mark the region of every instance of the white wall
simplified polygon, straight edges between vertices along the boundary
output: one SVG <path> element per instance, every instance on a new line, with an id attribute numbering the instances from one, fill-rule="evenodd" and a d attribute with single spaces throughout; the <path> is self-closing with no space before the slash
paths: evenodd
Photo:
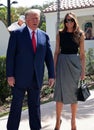
<path id="1" fill-rule="evenodd" d="M 55 41 L 56 37 L 56 25 L 57 17 L 56 13 L 48 13 L 50 14 L 46 14 L 46 31 L 50 38 L 51 42 Z"/>
<path id="2" fill-rule="evenodd" d="M 0 56 L 5 56 L 6 54 L 7 47 L 10 34 L 9 33 L 6 27 L 2 21 L 0 21 Z"/>
<path id="3" fill-rule="evenodd" d="M 85 51 L 88 51 L 89 48 L 93 48 L 94 50 L 94 40 L 85 40 Z"/>
<path id="4" fill-rule="evenodd" d="M 94 7 L 90 7 L 92 8 L 85 8 L 81 9 L 69 10 L 61 11 L 60 14 L 60 19 L 63 19 L 65 17 L 66 13 L 71 12 L 71 11 L 75 13 L 78 18 L 79 23 L 82 28 L 84 26 L 82 25 L 86 22 L 84 21 L 88 22 L 88 20 L 92 19 L 90 20 L 94 19 Z M 50 38 L 51 42 L 55 42 L 56 36 L 56 30 L 57 16 L 57 12 L 48 12 L 50 13 L 45 13 L 46 19 L 46 31 Z M 94 23 L 93 20 L 92 22 Z"/>

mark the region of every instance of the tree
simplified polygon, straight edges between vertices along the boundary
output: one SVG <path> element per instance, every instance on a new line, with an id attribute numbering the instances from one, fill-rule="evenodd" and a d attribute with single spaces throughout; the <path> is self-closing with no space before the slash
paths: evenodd
<path id="1" fill-rule="evenodd" d="M 19 15 L 24 15 L 25 11 L 30 8 L 22 7 L 17 7 L 19 8 L 14 8 L 16 9 L 16 13 Z"/>
<path id="2" fill-rule="evenodd" d="M 0 20 L 4 22 L 3 23 L 7 26 L 7 11 L 5 7 L 1 7 L 3 8 L 0 8 Z"/>
<path id="3" fill-rule="evenodd" d="M 40 29 L 46 32 L 46 23 L 44 22 L 42 22 L 42 26 L 41 24 Z"/>
<path id="4" fill-rule="evenodd" d="M 28 9 L 34 8 L 42 10 L 41 11 L 41 17 L 40 21 L 39 28 L 41 27 L 41 30 L 42 28 L 45 32 L 46 28 L 46 23 L 45 16 L 43 12 L 43 10 L 52 4 L 54 2 L 49 2 L 43 5 L 44 6 L 35 5 L 29 8 L 25 7 L 19 7 L 17 8 L 11 7 L 11 23 L 12 23 L 18 20 L 18 18 L 20 15 L 24 15 L 25 11 Z M 5 24 L 7 27 L 7 9 L 5 7 L 1 7 L 0 10 L 0 20 L 2 20 Z"/>

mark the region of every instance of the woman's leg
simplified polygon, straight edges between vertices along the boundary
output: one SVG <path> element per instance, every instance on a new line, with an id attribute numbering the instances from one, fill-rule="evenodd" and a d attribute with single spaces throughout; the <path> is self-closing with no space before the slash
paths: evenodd
<path id="1" fill-rule="evenodd" d="M 77 103 L 73 103 L 75 104 L 71 104 L 71 111 L 72 115 L 71 122 L 71 130 L 76 130 L 76 119 L 77 107 Z"/>
<path id="2" fill-rule="evenodd" d="M 61 115 L 63 104 L 60 102 L 56 102 L 56 124 L 55 128 L 58 130 L 59 130 L 60 126 Z"/>

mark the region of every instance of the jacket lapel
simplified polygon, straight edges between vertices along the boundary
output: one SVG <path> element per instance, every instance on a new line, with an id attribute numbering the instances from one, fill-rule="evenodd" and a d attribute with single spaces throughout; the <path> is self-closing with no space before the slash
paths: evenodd
<path id="1" fill-rule="evenodd" d="M 24 40 L 26 43 L 27 45 L 28 43 L 29 48 L 34 52 L 32 44 L 32 41 L 30 36 L 29 31 L 27 27 L 27 25 L 24 29 L 24 38 L 25 36 Z"/>
<path id="2" fill-rule="evenodd" d="M 36 52 L 37 52 L 39 45 L 41 42 L 41 36 L 39 28 L 37 31 L 37 48 Z"/>

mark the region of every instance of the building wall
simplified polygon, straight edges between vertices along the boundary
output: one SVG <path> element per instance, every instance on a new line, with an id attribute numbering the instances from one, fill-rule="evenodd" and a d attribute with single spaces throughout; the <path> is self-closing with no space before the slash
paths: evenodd
<path id="1" fill-rule="evenodd" d="M 6 54 L 7 47 L 9 38 L 9 34 L 10 35 L 6 27 L 2 21 L 0 21 L 0 56 L 5 56 Z"/>
<path id="2" fill-rule="evenodd" d="M 63 17 L 67 14 L 66 13 L 70 12 L 74 12 L 78 18 L 79 24 L 82 29 L 84 29 L 84 24 L 89 21 L 90 21 L 93 23 L 93 27 L 94 25 L 94 7 L 89 8 L 79 9 L 71 10 L 61 11 L 60 14 L 60 18 L 61 20 L 65 18 Z M 48 12 L 50 13 L 45 13 L 46 19 L 46 28 L 47 30 L 46 31 L 50 38 L 51 42 L 55 42 L 56 36 L 57 21 L 57 12 L 50 12 L 52 13 Z M 93 34 L 94 32 L 94 27 L 93 28 Z"/>
<path id="3" fill-rule="evenodd" d="M 85 40 L 85 51 L 88 51 L 89 48 L 93 48 L 94 50 L 94 40 Z"/>
<path id="4" fill-rule="evenodd" d="M 46 14 L 46 31 L 50 38 L 51 42 L 55 41 L 56 34 L 56 30 L 57 24 L 56 26 L 57 17 L 56 13 L 50 13 Z"/>

